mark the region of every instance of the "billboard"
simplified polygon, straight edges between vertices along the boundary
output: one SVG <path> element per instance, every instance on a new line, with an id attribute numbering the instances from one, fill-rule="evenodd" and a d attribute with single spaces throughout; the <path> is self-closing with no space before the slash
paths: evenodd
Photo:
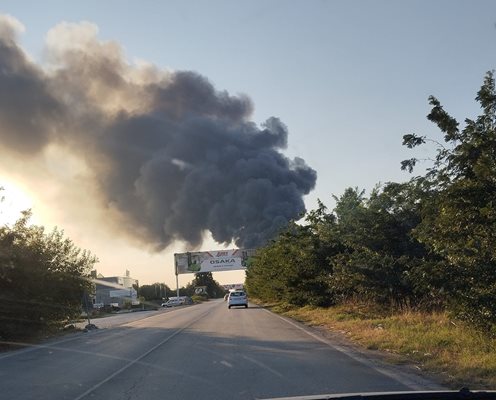
<path id="1" fill-rule="evenodd" d="M 196 286 L 194 290 L 194 293 L 197 295 L 206 295 L 207 293 L 207 286 Z"/>
<path id="2" fill-rule="evenodd" d="M 252 249 L 231 249 L 229 250 L 223 250 L 196 252 L 178 253 L 174 255 L 176 271 L 176 274 L 197 273 L 208 272 L 225 271 L 245 269 L 249 266 L 251 262 L 256 250 Z"/>

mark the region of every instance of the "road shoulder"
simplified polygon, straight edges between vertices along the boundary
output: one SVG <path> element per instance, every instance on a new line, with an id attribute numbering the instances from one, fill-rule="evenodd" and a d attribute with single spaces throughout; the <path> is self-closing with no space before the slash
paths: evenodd
<path id="1" fill-rule="evenodd" d="M 366 365 L 383 374 L 393 378 L 409 387 L 413 390 L 443 390 L 448 388 L 441 383 L 442 379 L 438 376 L 423 370 L 413 363 L 409 362 L 399 355 L 377 350 L 369 350 L 352 341 L 340 332 L 333 331 L 326 327 L 322 326 L 312 326 L 287 316 L 274 312 L 268 307 L 258 304 L 256 306 L 262 308 L 267 312 L 283 320 L 287 323 L 303 331 L 308 335 L 321 342 L 359 362 Z"/>

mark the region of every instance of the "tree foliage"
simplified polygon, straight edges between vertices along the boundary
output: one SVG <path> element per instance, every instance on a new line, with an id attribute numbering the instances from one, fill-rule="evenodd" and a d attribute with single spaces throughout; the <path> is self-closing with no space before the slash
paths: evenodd
<path id="1" fill-rule="evenodd" d="M 334 196 L 335 208 L 329 213 L 320 202 L 318 209 L 310 212 L 302 224 L 293 223 L 273 241 L 259 251 L 255 264 L 247 271 L 247 285 L 251 294 L 264 300 L 279 300 L 299 305 L 305 304 L 326 305 L 356 297 L 396 307 L 407 305 L 420 308 L 447 308 L 458 316 L 490 329 L 496 321 L 496 94 L 493 72 L 488 72 L 476 98 L 482 108 L 482 114 L 474 120 L 466 119 L 464 127 L 445 111 L 439 100 L 431 96 L 429 102 L 432 108 L 427 117 L 441 130 L 441 140 L 411 133 L 403 136 L 403 144 L 411 149 L 433 142 L 438 149 L 424 176 L 416 177 L 405 183 L 387 183 L 376 187 L 368 197 L 359 188 L 349 188 L 339 197 Z M 411 172 L 422 160 L 412 158 L 401 163 L 401 168 Z"/>
<path id="2" fill-rule="evenodd" d="M 281 300 L 292 304 L 301 305 L 309 304 L 320 306 L 325 306 L 333 303 L 333 296 L 329 282 L 332 267 L 328 261 L 329 255 L 341 252 L 341 246 L 330 238 L 335 220 L 333 216 L 327 213 L 324 205 L 320 203 L 318 209 L 309 213 L 306 219 L 308 225 L 299 225 L 293 222 L 281 233 L 277 239 L 258 252 L 255 263 L 247 272 L 246 286 L 252 295 L 267 300 Z"/>
<path id="3" fill-rule="evenodd" d="M 414 233 L 415 237 L 443 259 L 443 265 L 450 280 L 447 288 L 453 298 L 453 306 L 459 314 L 470 320 L 479 324 L 492 323 L 496 322 L 496 132 L 496 93 L 493 72 L 487 72 L 483 85 L 476 96 L 483 112 L 476 120 L 466 119 L 464 128 L 460 130 L 458 122 L 445 111 L 438 100 L 433 97 L 429 98 L 433 108 L 428 118 L 437 125 L 444 135 L 445 146 L 438 149 L 435 163 L 426 176 L 422 178 L 426 184 L 435 189 L 435 195 L 423 208 L 422 219 Z"/>
<path id="4" fill-rule="evenodd" d="M 196 287 L 206 287 L 207 297 L 212 298 L 220 298 L 224 296 L 225 292 L 224 288 L 216 281 L 214 280 L 211 272 L 207 272 L 203 273 L 197 273 L 194 278 L 192 282 L 186 288 L 189 296 L 195 295 L 194 291 Z"/>
<path id="5" fill-rule="evenodd" d="M 137 289 L 139 296 L 143 297 L 146 301 L 150 301 L 161 302 L 165 299 L 171 296 L 175 296 L 175 292 L 171 289 L 164 283 L 155 283 L 147 285 L 142 285 Z"/>
<path id="6" fill-rule="evenodd" d="M 55 229 L 47 234 L 42 226 L 29 225 L 30 212 L 26 211 L 13 226 L 3 225 L 0 229 L 0 335 L 2 339 L 18 339 L 22 337 L 36 336 L 40 331 L 65 323 L 69 320 L 80 316 L 83 295 L 92 289 L 88 278 L 91 269 L 97 260 L 91 254 L 76 247 L 70 239 L 64 237 L 63 232 Z"/>

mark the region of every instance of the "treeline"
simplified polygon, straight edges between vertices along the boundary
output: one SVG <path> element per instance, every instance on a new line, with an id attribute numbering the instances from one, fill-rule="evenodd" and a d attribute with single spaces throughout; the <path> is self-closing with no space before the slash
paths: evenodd
<path id="1" fill-rule="evenodd" d="M 443 135 L 443 139 L 436 141 L 411 133 L 403 137 L 403 144 L 410 148 L 433 142 L 437 149 L 434 159 L 424 175 L 415 177 L 405 183 L 387 183 L 376 187 L 369 196 L 357 188 L 348 188 L 340 197 L 334 197 L 336 205 L 330 212 L 320 201 L 318 208 L 307 213 L 303 224 L 292 223 L 274 240 L 259 251 L 257 259 L 247 272 L 246 284 L 250 294 L 265 301 L 282 301 L 296 305 L 328 306 L 356 299 L 373 302 L 395 308 L 408 307 L 424 310 L 444 309 L 483 328 L 494 330 L 496 325 L 496 94 L 493 73 L 488 72 L 476 98 L 483 112 L 476 120 L 466 119 L 462 130 L 457 121 L 446 112 L 435 97 L 428 98 L 432 109 L 427 118 L 437 125 Z M 401 168 L 412 172 L 419 159 L 412 158 L 401 163 Z"/>
<path id="2" fill-rule="evenodd" d="M 31 338 L 48 331 L 62 326 L 69 321 L 81 317 L 81 303 L 85 294 L 91 293 L 92 286 L 88 277 L 97 259 L 89 253 L 76 247 L 70 239 L 64 237 L 62 232 L 56 229 L 47 233 L 43 227 L 29 224 L 30 212 L 22 212 L 22 217 L 12 226 L 6 225 L 0 226 L 0 340 L 5 341 Z"/>
<path id="3" fill-rule="evenodd" d="M 198 287 L 204 287 L 206 290 L 205 298 L 219 298 L 224 296 L 225 290 L 218 282 L 214 280 L 211 272 L 205 273 L 197 273 L 192 281 L 185 286 L 179 288 L 179 296 L 189 296 L 191 297 L 195 295 L 195 289 Z M 138 290 L 138 296 L 149 302 L 159 303 L 171 297 L 176 296 L 177 292 L 176 290 L 163 283 L 156 283 L 139 286 Z"/>

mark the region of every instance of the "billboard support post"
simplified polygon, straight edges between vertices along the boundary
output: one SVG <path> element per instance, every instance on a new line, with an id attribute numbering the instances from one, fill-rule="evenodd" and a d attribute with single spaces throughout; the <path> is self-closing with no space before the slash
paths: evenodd
<path id="1" fill-rule="evenodd" d="M 256 256 L 256 249 L 224 249 L 222 250 L 196 252 L 174 253 L 174 261 L 176 280 L 176 286 L 177 296 L 179 299 L 179 291 L 178 274 L 188 274 L 192 273 L 196 274 L 210 272 L 240 270 L 247 270 Z"/>
<path id="2" fill-rule="evenodd" d="M 176 294 L 178 299 L 179 297 L 179 288 L 178 279 L 178 275 L 176 271 Z"/>
<path id="3" fill-rule="evenodd" d="M 174 259 L 175 266 L 176 284 L 176 295 L 178 299 L 179 297 L 179 290 L 178 275 L 178 271 L 176 258 L 176 254 L 174 254 L 175 261 Z"/>

